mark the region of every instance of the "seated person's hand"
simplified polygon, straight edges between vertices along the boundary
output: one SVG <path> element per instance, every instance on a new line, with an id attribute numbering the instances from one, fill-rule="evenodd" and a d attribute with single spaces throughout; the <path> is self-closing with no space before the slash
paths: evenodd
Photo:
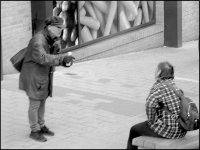
<path id="1" fill-rule="evenodd" d="M 63 60 L 62 66 L 66 67 L 70 67 L 73 63 L 73 61 L 76 59 L 74 57 L 70 55 L 66 55 Z"/>

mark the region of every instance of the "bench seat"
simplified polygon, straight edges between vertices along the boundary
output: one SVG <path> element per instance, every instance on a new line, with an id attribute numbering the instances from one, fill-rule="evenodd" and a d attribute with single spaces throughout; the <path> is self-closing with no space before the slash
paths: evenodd
<path id="1" fill-rule="evenodd" d="M 178 139 L 170 139 L 154 137 L 146 136 L 141 136 L 133 139 L 132 144 L 138 146 L 138 149 L 199 149 L 199 130 L 196 130 L 192 131 L 188 131 L 185 137 Z"/>

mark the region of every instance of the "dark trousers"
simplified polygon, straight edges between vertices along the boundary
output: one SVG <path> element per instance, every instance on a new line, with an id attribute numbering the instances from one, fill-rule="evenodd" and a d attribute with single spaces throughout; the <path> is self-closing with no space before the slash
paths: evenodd
<path id="1" fill-rule="evenodd" d="M 137 149 L 137 146 L 133 145 L 132 144 L 132 140 L 135 138 L 143 135 L 157 137 L 161 137 L 161 136 L 154 132 L 150 127 L 147 122 L 148 121 L 144 121 L 144 122 L 139 123 L 133 126 L 132 127 L 130 130 L 128 141 L 127 145 L 127 149 Z"/>

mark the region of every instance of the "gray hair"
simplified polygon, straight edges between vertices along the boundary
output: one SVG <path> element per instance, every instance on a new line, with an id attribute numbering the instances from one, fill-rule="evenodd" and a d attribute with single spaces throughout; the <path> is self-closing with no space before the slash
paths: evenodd
<path id="1" fill-rule="evenodd" d="M 169 79 L 174 79 L 174 68 L 169 62 L 165 61 L 166 62 L 160 62 L 157 67 L 157 69 L 161 72 L 158 74 L 158 78 L 162 80 Z"/>

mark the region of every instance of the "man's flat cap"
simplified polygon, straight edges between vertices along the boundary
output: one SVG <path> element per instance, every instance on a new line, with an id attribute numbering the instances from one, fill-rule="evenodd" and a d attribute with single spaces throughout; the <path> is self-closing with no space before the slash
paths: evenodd
<path id="1" fill-rule="evenodd" d="M 64 28 L 65 28 L 64 23 L 63 25 L 64 20 L 60 17 L 56 16 L 52 16 L 50 17 L 45 20 L 45 24 L 46 26 L 50 25 L 59 27 Z"/>

